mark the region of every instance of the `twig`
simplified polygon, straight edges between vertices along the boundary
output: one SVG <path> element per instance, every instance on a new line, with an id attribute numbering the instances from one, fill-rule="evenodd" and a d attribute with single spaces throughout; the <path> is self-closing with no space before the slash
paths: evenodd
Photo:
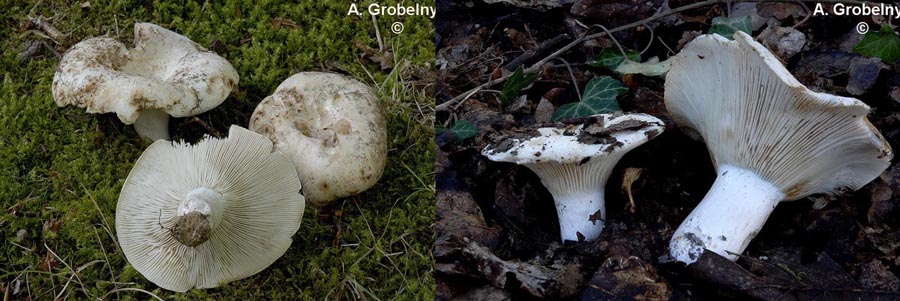
<path id="1" fill-rule="evenodd" d="M 653 39 L 654 41 L 655 34 L 652 27 L 649 26 L 645 27 L 649 30 L 650 34 L 650 38 L 648 43 L 645 47 L 640 53 L 640 55 L 642 55 L 649 50 L 653 43 Z M 627 55 L 625 58 L 627 59 Z"/>
<path id="2" fill-rule="evenodd" d="M 623 59 L 628 60 L 628 56 L 624 49 L 624 48 L 610 32 L 605 26 L 598 24 L 594 24 L 589 27 L 585 34 L 586 36 L 588 31 L 594 27 L 598 27 L 602 29 L 606 34 L 613 42 L 616 46 L 623 58 Z"/>
<path id="3" fill-rule="evenodd" d="M 572 83 L 576 90 L 576 93 L 580 103 L 581 100 L 582 102 L 582 97 L 580 89 L 578 86 L 578 83 L 573 71 L 571 67 L 567 61 L 565 59 L 561 58 L 557 58 L 555 59 L 560 61 L 564 64 L 567 69 L 572 80 Z"/>
<path id="4" fill-rule="evenodd" d="M 382 40 L 376 19 L 375 14 L 370 14 L 372 20 L 376 35 L 376 38 L 379 44 L 379 52 L 382 53 L 384 52 L 384 44 Z"/>
<path id="5" fill-rule="evenodd" d="M 795 28 L 797 28 L 802 25 L 806 22 L 812 17 L 813 13 L 809 8 L 803 1 L 797 0 L 798 4 L 804 9 L 807 15 L 804 19 L 797 23 L 790 27 L 797 29 Z"/>
<path id="6" fill-rule="evenodd" d="M 109 291 L 103 296 L 98 300 L 102 300 L 111 295 L 111 294 L 126 291 L 131 291 L 140 292 L 146 294 L 155 299 L 160 301 L 164 301 L 164 299 L 163 299 L 149 291 L 137 288 L 117 288 L 119 289 L 114 289 Z"/>
<path id="7" fill-rule="evenodd" d="M 221 132 L 220 132 L 211 126 L 206 122 L 198 117 L 195 116 L 191 118 L 182 123 L 182 126 L 194 123 L 198 124 L 205 128 L 206 130 L 210 132 L 211 135 L 217 138 L 221 138 L 222 137 Z"/>
<path id="8" fill-rule="evenodd" d="M 73 268 L 64 260 L 59 256 L 45 243 L 44 246 L 50 253 L 51 254 L 71 271 L 75 277 L 75 278 L 82 288 L 82 289 L 85 293 L 89 295 L 90 294 L 89 292 L 84 285 L 82 281 L 80 276 L 78 274 L 79 271 Z M 67 286 L 68 285 L 68 281 L 66 285 Z"/>
<path id="9" fill-rule="evenodd" d="M 515 58 L 505 65 L 503 68 L 509 71 L 514 71 L 518 67 L 527 63 L 535 59 L 536 57 L 548 54 L 555 47 L 556 47 L 563 42 L 568 40 L 572 37 L 567 34 L 562 34 L 539 44 L 536 48 L 528 50 L 524 53 Z"/>
<path id="10" fill-rule="evenodd" d="M 598 38 L 610 34 L 644 25 L 650 22 L 678 13 L 702 7 L 727 2 L 724 0 L 708 0 L 679 7 L 660 14 L 656 15 L 599 33 L 581 36 L 524 70 L 526 74 L 538 71 L 542 66 L 556 57 L 566 52 L 585 41 Z M 435 111 L 446 111 L 453 104 L 459 101 L 474 91 L 505 82 L 511 74 L 510 74 L 489 81 L 475 87 L 435 107 Z M 838 3 L 871 4 L 867 1 L 843 0 L 800 0 L 805 2 Z M 737 2 L 766 2 L 767 0 L 742 0 Z M 768 0 L 774 2 L 793 2 L 796 0 Z"/>
<path id="11" fill-rule="evenodd" d="M 67 36 L 65 35 L 57 29 L 49 22 L 39 16 L 34 18 L 28 16 L 28 20 L 34 24 L 43 31 L 57 43 L 63 45 L 67 45 L 65 41 Z"/>

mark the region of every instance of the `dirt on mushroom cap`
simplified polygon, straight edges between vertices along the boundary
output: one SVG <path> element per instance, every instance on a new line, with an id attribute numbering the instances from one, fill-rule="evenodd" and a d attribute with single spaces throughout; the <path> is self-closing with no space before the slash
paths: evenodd
<path id="1" fill-rule="evenodd" d="M 274 142 L 275 148 L 284 153 L 294 164 L 304 186 L 304 191 L 310 203 L 320 206 L 339 198 L 357 194 L 374 185 L 381 177 L 386 159 L 387 135 L 382 105 L 369 87 L 351 78 L 333 73 L 313 72 L 301 72 L 285 80 L 270 97 L 266 98 L 258 105 L 251 118 L 250 129 L 259 132 Z"/>

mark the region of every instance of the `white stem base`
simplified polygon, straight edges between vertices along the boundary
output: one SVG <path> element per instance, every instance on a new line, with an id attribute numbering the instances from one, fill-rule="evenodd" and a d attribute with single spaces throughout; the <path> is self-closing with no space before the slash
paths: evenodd
<path id="1" fill-rule="evenodd" d="M 170 139 L 168 123 L 169 116 L 165 111 L 154 109 L 145 109 L 140 114 L 137 120 L 135 121 L 134 126 L 137 133 L 140 137 L 154 141 L 161 139 L 166 140 Z"/>
<path id="2" fill-rule="evenodd" d="M 702 201 L 676 230 L 670 243 L 670 254 L 674 259 L 689 264 L 695 262 L 706 249 L 714 252 L 733 261 L 739 257 L 735 254 L 741 254 L 761 229 L 765 222 L 776 206 L 786 196 L 779 189 L 752 171 L 728 165 L 718 166 L 718 177 Z"/>
<path id="3" fill-rule="evenodd" d="M 569 240 L 574 241 L 590 241 L 598 238 L 604 227 L 604 222 L 606 217 L 603 190 L 598 191 L 574 193 L 565 196 L 555 197 L 554 200 L 559 220 L 561 237 L 563 241 Z"/>

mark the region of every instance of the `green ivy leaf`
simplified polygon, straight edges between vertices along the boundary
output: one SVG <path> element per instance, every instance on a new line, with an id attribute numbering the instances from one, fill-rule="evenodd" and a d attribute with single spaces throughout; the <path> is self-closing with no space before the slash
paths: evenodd
<path id="1" fill-rule="evenodd" d="M 515 71 L 507 80 L 504 86 L 500 97 L 502 102 L 506 103 L 516 98 L 522 90 L 536 80 L 539 74 L 537 73 L 524 73 L 523 67 L 518 67 Z"/>
<path id="2" fill-rule="evenodd" d="M 551 120 L 555 122 L 561 120 L 588 116 L 597 114 L 610 113 L 622 111 L 616 99 L 617 96 L 629 90 L 622 83 L 608 76 L 594 77 L 586 87 L 581 101 L 560 106 L 555 112 Z"/>
<path id="3" fill-rule="evenodd" d="M 751 16 L 747 16 L 730 18 L 722 16 L 717 17 L 712 20 L 712 25 L 708 32 L 711 34 L 718 34 L 731 40 L 735 32 L 740 31 L 747 33 L 751 33 Z"/>
<path id="4" fill-rule="evenodd" d="M 465 120 L 459 120 L 451 126 L 449 130 L 455 135 L 457 139 L 461 141 L 475 136 L 478 132 L 477 128 L 474 124 L 469 121 Z"/>
<path id="5" fill-rule="evenodd" d="M 593 60 L 588 62 L 588 65 L 600 68 L 605 68 L 610 70 L 614 70 L 625 60 L 618 48 L 604 48 Z M 625 49 L 623 50 L 630 60 L 635 61 L 640 61 L 640 54 L 637 50 Z"/>
<path id="6" fill-rule="evenodd" d="M 859 43 L 853 49 L 856 53 L 867 56 L 880 58 L 886 62 L 892 63 L 900 59 L 900 38 L 894 30 L 889 25 L 882 25 L 879 31 L 871 31 L 867 32 Z"/>

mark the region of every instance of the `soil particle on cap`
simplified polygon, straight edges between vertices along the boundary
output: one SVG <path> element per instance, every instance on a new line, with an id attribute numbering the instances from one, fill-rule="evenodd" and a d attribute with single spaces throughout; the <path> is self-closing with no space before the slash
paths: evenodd
<path id="1" fill-rule="evenodd" d="M 655 130 L 651 130 L 644 132 L 645 135 L 648 139 L 649 140 L 654 138 L 659 135 L 659 131 L 654 129 Z"/>
<path id="2" fill-rule="evenodd" d="M 618 132 L 628 130 L 634 130 L 642 128 L 651 124 L 645 121 L 630 119 L 632 120 L 627 120 L 620 122 L 612 124 L 606 127 L 608 132 Z"/>
<path id="3" fill-rule="evenodd" d="M 195 211 L 181 216 L 170 230 L 173 237 L 182 244 L 191 247 L 196 247 L 209 239 L 211 230 L 210 223 L 206 215 Z"/>
<path id="4" fill-rule="evenodd" d="M 591 134 L 587 132 L 583 131 L 578 135 L 577 140 L 578 142 L 586 144 L 610 144 L 618 142 L 616 138 L 604 133 L 605 134 Z"/>
<path id="5" fill-rule="evenodd" d="M 614 141 L 608 146 L 604 149 L 604 152 L 609 153 L 613 152 L 615 149 L 624 145 L 625 144 L 620 141 Z"/>
<path id="6" fill-rule="evenodd" d="M 537 131 L 532 129 L 528 129 L 521 132 L 514 132 L 500 138 L 498 142 L 489 146 L 491 155 L 505 152 L 517 147 L 521 142 L 542 135 Z M 517 155 L 516 150 L 511 153 L 513 155 Z M 537 153 L 536 156 L 540 156 Z"/>
<path id="7" fill-rule="evenodd" d="M 591 157 L 586 157 L 582 159 L 578 164 L 578 165 L 582 165 L 585 164 L 590 161 Z"/>

